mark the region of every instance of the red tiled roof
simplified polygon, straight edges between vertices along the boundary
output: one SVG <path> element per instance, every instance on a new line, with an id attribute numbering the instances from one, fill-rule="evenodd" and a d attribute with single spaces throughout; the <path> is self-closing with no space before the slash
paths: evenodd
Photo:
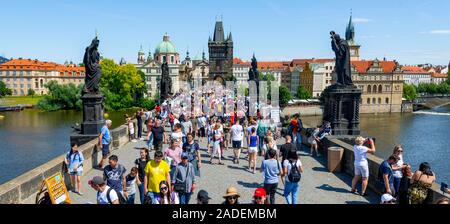
<path id="1" fill-rule="evenodd" d="M 249 62 L 245 62 L 243 61 L 239 58 L 234 58 L 233 60 L 233 64 L 246 65 L 250 65 L 250 63 Z"/>
<path id="2" fill-rule="evenodd" d="M 288 62 L 278 61 L 267 61 L 263 62 L 258 62 L 258 69 L 263 70 L 281 70 L 288 66 Z"/>
<path id="3" fill-rule="evenodd" d="M 366 73 L 371 66 L 372 66 L 374 61 L 351 61 L 351 63 L 356 69 L 360 74 Z M 384 73 L 391 73 L 395 70 L 396 66 L 396 62 L 394 61 L 379 61 L 380 65 L 383 70 Z"/>
<path id="4" fill-rule="evenodd" d="M 448 74 L 442 73 L 433 73 L 430 75 L 434 78 L 447 78 L 448 76 Z"/>
<path id="5" fill-rule="evenodd" d="M 86 68 L 72 65 L 68 66 L 51 62 L 42 62 L 38 60 L 26 59 L 14 59 L 0 65 L 0 70 L 7 70 L 30 71 L 56 71 L 60 72 L 60 76 L 64 76 L 66 72 L 75 72 L 77 76 L 81 76 L 81 73 L 85 73 L 85 69 Z M 70 75 L 72 74 L 67 74 Z"/>
<path id="6" fill-rule="evenodd" d="M 291 62 L 291 66 L 296 66 L 298 65 L 303 66 L 306 62 L 311 63 L 323 63 L 332 62 L 336 60 L 334 59 L 318 59 L 313 58 L 309 59 L 293 59 Z"/>
<path id="7" fill-rule="evenodd" d="M 427 71 L 422 68 L 421 68 L 417 66 L 402 66 L 401 70 L 405 73 L 416 74 L 421 74 L 428 73 Z"/>

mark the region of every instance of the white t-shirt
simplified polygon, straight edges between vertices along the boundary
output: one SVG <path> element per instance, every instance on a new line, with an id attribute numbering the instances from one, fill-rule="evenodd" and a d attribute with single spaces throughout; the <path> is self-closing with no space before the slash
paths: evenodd
<path id="1" fill-rule="evenodd" d="M 292 167 L 290 163 L 289 164 L 289 160 L 284 160 L 283 164 L 284 165 L 282 166 L 287 168 L 287 172 L 285 176 L 285 178 L 286 182 L 290 182 L 288 176 L 290 174 Z M 302 164 L 299 158 L 296 162 L 293 163 L 291 163 L 296 165 L 298 169 L 302 166 Z"/>
<path id="2" fill-rule="evenodd" d="M 133 122 L 130 122 L 128 123 L 130 134 L 134 134 L 134 126 Z"/>
<path id="3" fill-rule="evenodd" d="M 402 178 L 403 176 L 402 170 L 401 169 L 399 170 L 393 171 L 393 176 L 396 178 Z M 401 155 L 399 155 L 399 159 L 400 158 L 397 163 L 396 165 L 399 167 L 402 167 L 404 165 L 403 156 Z"/>
<path id="4" fill-rule="evenodd" d="M 183 136 L 184 138 L 184 134 L 181 132 L 172 132 L 171 137 L 173 139 L 175 139 L 180 142 L 182 139 Z"/>
<path id="5" fill-rule="evenodd" d="M 231 133 L 232 141 L 242 141 L 243 139 L 243 127 L 240 125 L 236 124 L 231 127 Z"/>
<path id="6" fill-rule="evenodd" d="M 368 165 L 367 156 L 367 152 L 369 149 L 365 146 L 354 145 L 354 158 L 355 156 L 354 165 L 357 166 L 366 166 Z"/>
<path id="7" fill-rule="evenodd" d="M 97 193 L 97 203 L 100 204 L 109 204 L 109 202 L 107 196 L 108 189 L 110 188 L 109 186 L 105 186 L 105 190 L 103 192 L 99 193 Z M 118 200 L 118 196 L 115 190 L 113 188 L 110 192 L 109 196 L 110 196 L 111 203 L 116 200 Z"/>

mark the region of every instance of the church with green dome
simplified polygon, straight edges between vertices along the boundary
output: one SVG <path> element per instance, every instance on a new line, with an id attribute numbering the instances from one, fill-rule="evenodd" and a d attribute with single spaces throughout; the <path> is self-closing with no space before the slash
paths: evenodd
<path id="1" fill-rule="evenodd" d="M 149 50 L 147 57 L 141 46 L 141 48 L 138 54 L 137 64 L 135 65 L 137 69 L 143 71 L 146 77 L 146 82 L 148 91 L 146 95 L 149 97 L 159 97 L 159 85 L 161 78 L 162 73 L 161 71 L 161 67 L 164 62 L 167 62 L 169 69 L 169 75 L 172 80 L 172 91 L 177 92 L 180 88 L 179 75 L 180 65 L 180 61 L 179 54 L 174 44 L 170 41 L 170 37 L 167 33 L 163 36 L 163 40 L 159 43 L 155 49 L 153 54 Z"/>

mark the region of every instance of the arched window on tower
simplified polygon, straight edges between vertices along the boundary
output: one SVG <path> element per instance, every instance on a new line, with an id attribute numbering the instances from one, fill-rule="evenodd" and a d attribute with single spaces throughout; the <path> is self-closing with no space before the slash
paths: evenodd
<path id="1" fill-rule="evenodd" d="M 376 104 L 376 98 L 373 98 L 372 100 L 372 104 Z"/>
<path id="2" fill-rule="evenodd" d="M 367 92 L 370 93 L 371 93 L 371 90 L 372 88 L 370 84 L 367 89 Z M 370 100 L 370 99 L 369 98 L 369 100 Z"/>
<path id="3" fill-rule="evenodd" d="M 385 104 L 389 104 L 389 98 L 386 98 L 385 102 L 387 103 Z"/>
<path id="4" fill-rule="evenodd" d="M 367 98 L 367 104 L 370 104 L 370 98 Z"/>
<path id="5" fill-rule="evenodd" d="M 377 93 L 377 86 L 375 84 L 373 87 L 373 93 Z"/>
<path id="6" fill-rule="evenodd" d="M 378 88 L 378 93 L 382 93 L 382 85 L 379 85 Z"/>
<path id="7" fill-rule="evenodd" d="M 378 98 L 378 104 L 381 104 L 381 98 Z"/>

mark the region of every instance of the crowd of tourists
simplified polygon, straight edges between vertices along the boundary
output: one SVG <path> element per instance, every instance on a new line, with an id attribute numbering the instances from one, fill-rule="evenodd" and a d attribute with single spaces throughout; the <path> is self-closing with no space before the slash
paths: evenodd
<path id="1" fill-rule="evenodd" d="M 248 199 L 248 203 L 261 204 L 276 204 L 276 191 L 281 180 L 284 187 L 283 195 L 287 204 L 296 204 L 302 175 L 304 168 L 298 152 L 306 142 L 310 145 L 310 155 L 320 157 L 319 148 L 324 138 L 332 133 L 331 124 L 327 122 L 315 128 L 305 130 L 298 114 L 287 120 L 287 128 L 283 129 L 274 120 L 258 111 L 255 116 L 248 116 L 248 106 L 242 98 L 229 96 L 212 91 L 207 91 L 201 95 L 200 108 L 208 108 L 213 111 L 190 109 L 192 94 L 180 92 L 151 111 L 142 109 L 131 115 L 125 115 L 125 121 L 128 126 L 130 142 L 144 141 L 146 146 L 140 149 L 139 158 L 136 158 L 132 167 L 122 166 L 117 155 L 110 155 L 112 120 L 107 120 L 98 138 L 99 146 L 102 152 L 102 158 L 97 167 L 103 170 L 103 176 L 97 176 L 89 181 L 89 185 L 97 191 L 97 204 L 133 204 L 138 201 L 142 204 L 189 204 L 194 193 L 201 188 L 197 183 L 202 171 L 201 151 L 207 153 L 211 165 L 224 165 L 224 152 L 231 148 L 233 153 L 232 162 L 237 165 L 247 165 L 247 173 L 254 174 L 259 170 L 263 175 L 260 188 L 255 189 L 253 197 Z M 422 163 L 417 171 L 413 173 L 410 165 L 403 161 L 403 147 L 399 145 L 394 148 L 392 155 L 380 165 L 378 175 L 379 191 L 383 193 L 380 203 L 421 204 L 426 200 L 429 189 L 436 178 L 428 163 Z M 363 196 L 368 196 L 369 167 L 367 155 L 376 153 L 375 141 L 358 136 L 354 146 L 354 176 L 350 193 L 357 193 L 357 182 L 363 182 L 359 192 Z M 79 153 L 76 144 L 72 144 L 65 160 L 70 176 L 73 192 L 83 196 L 81 178 L 83 170 L 83 154 Z M 223 204 L 240 204 L 241 195 L 235 187 L 231 186 L 225 192 Z M 196 193 L 197 204 L 208 204 L 210 199 L 208 192 L 203 189 Z M 227 103 L 243 105 L 227 113 L 224 107 Z M 285 141 L 279 148 L 276 141 L 283 137 Z M 205 144 L 207 148 L 201 149 L 199 143 Z M 153 159 L 150 153 L 154 150 Z M 109 163 L 104 166 L 106 159 Z M 168 147 L 162 148 L 165 143 Z"/>

